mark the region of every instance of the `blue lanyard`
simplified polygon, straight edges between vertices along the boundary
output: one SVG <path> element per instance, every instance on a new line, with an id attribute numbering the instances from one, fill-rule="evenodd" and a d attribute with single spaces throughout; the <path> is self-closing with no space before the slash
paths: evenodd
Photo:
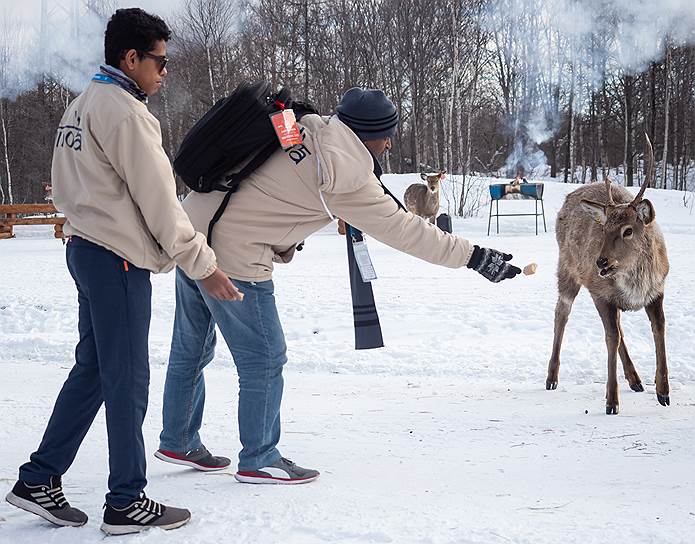
<path id="1" fill-rule="evenodd" d="M 112 77 L 99 73 L 98 73 L 93 76 L 92 81 L 96 81 L 104 83 L 113 84 L 117 84 L 117 83 Z"/>

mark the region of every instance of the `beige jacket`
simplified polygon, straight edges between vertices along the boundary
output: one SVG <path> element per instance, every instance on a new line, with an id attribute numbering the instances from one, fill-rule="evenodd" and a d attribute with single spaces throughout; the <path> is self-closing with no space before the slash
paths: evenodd
<path id="1" fill-rule="evenodd" d="M 247 281 L 263 281 L 271 278 L 274 262 L 288 262 L 293 256 L 295 245 L 332 221 L 327 210 L 387 245 L 429 262 L 453 268 L 467 265 L 474 247 L 465 239 L 448 234 L 421 218 L 400 209 L 390 196 L 385 194 L 373 171 L 373 157 L 350 129 L 335 117 L 327 118 L 308 114 L 302 120 L 304 143 L 286 151 L 278 150 L 239 187 L 213 231 L 212 244 L 218 257 L 220 268 L 232 278 Z M 207 232 L 209 222 L 225 195 L 220 192 L 189 194 L 183 205 L 197 231 Z"/>
<path id="2" fill-rule="evenodd" d="M 117 85 L 92 81 L 84 92 L 71 103 L 61 121 L 56 138 L 52 166 L 53 203 L 67 218 L 64 230 L 67 235 L 77 235 L 112 251 L 136 266 L 156 272 L 166 272 L 177 264 L 193 279 L 205 278 L 214 272 L 216 265 L 215 253 L 207 246 L 205 236 L 196 232 L 178 200 L 171 164 L 162 147 L 160 125 L 146 106 Z"/>

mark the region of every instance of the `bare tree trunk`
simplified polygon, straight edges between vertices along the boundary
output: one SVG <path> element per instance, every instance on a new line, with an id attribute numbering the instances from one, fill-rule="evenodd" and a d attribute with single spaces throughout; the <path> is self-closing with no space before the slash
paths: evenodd
<path id="1" fill-rule="evenodd" d="M 168 98 L 169 92 L 165 85 L 161 92 L 164 113 L 165 121 L 165 125 L 167 137 L 167 145 L 170 157 L 173 161 L 174 155 L 174 136 L 172 132 L 171 112 L 169 106 L 169 102 Z"/>
<path id="2" fill-rule="evenodd" d="M 210 46 L 206 44 L 206 53 L 208 73 L 209 82 L 211 93 L 211 97 L 213 105 L 217 101 L 215 88 L 214 84 L 213 71 L 211 57 Z"/>
<path id="3" fill-rule="evenodd" d="M 597 144 L 598 140 L 597 133 L 596 110 L 596 93 L 592 90 L 590 90 L 591 94 L 590 111 L 590 118 L 589 122 L 591 154 L 590 161 L 591 159 L 591 181 L 595 181 L 598 179 L 597 160 Z"/>
<path id="4" fill-rule="evenodd" d="M 473 107 L 477 91 L 477 85 L 480 69 L 480 50 L 479 46 L 476 51 L 473 69 L 473 79 L 471 87 L 470 97 L 468 101 L 467 114 L 466 137 L 466 154 L 465 163 L 462 168 L 461 177 L 462 182 L 461 187 L 461 191 L 457 215 L 462 216 L 464 215 L 467 192 L 467 177 L 471 169 L 472 149 L 472 129 Z M 480 44 L 481 34 L 480 25 L 477 25 L 476 34 L 476 44 Z M 477 14 L 480 18 L 480 7 Z"/>
<path id="5" fill-rule="evenodd" d="M 587 165 L 587 159 L 585 150 L 584 133 L 585 133 L 583 124 L 579 123 L 577 128 L 578 130 L 578 134 L 579 150 L 581 157 L 582 172 L 581 177 L 581 183 L 586 183 Z"/>
<path id="6" fill-rule="evenodd" d="M 577 135 L 579 127 L 579 121 L 578 116 L 574 116 L 572 123 L 572 128 L 570 133 L 569 152 L 570 174 L 570 181 L 573 183 L 577 181 L 576 175 L 577 163 Z"/>
<path id="7" fill-rule="evenodd" d="M 649 114 L 649 125 L 648 130 L 651 142 L 655 142 L 656 105 L 656 63 L 652 62 L 650 66 L 650 76 L 649 83 L 650 87 L 649 96 L 650 105 Z"/>
<path id="8" fill-rule="evenodd" d="M 309 75 L 310 71 L 310 57 L 311 53 L 309 37 L 309 0 L 304 0 L 303 12 L 304 24 L 304 96 L 304 100 L 309 100 L 310 86 L 310 79 Z"/>
<path id="9" fill-rule="evenodd" d="M 598 127 L 599 145 L 602 175 L 602 179 L 606 180 L 609 175 L 610 169 L 607 146 L 606 136 L 609 112 L 609 106 L 606 82 L 606 76 L 605 65 L 602 74 L 602 81 L 603 79 L 601 94 L 601 118 Z"/>
<path id="10" fill-rule="evenodd" d="M 567 131 L 567 139 L 565 163 L 564 178 L 564 184 L 574 180 L 574 173 L 570 171 L 574 164 L 573 156 L 574 148 L 574 109 L 573 105 L 574 101 L 574 90 L 573 87 L 570 93 L 569 104 L 568 124 Z"/>
<path id="11" fill-rule="evenodd" d="M 14 204 L 13 195 L 12 178 L 9 160 L 8 143 L 7 135 L 6 116 L 4 112 L 7 107 L 3 108 L 3 101 L 0 101 L 0 123 L 2 131 L 3 141 L 3 152 L 7 181 L 7 195 L 9 204 Z M 3 204 L 6 198 L 4 190 L 2 196 Z"/>
<path id="12" fill-rule="evenodd" d="M 634 110 L 633 99 L 634 77 L 630 75 L 624 75 L 624 131 L 625 129 L 624 165 L 626 181 L 626 186 L 633 186 L 633 179 L 634 175 L 633 164 L 634 147 L 633 132 L 633 116 Z"/>
<path id="13" fill-rule="evenodd" d="M 678 183 L 679 171 L 679 115 L 678 106 L 674 110 L 674 121 L 673 125 L 674 131 L 673 160 L 672 162 L 673 166 L 673 172 L 672 183 L 670 188 L 673 189 L 677 188 Z"/>
<path id="14" fill-rule="evenodd" d="M 667 162 L 669 137 L 670 107 L 671 84 L 670 83 L 671 61 L 671 50 L 669 41 L 667 39 L 666 46 L 666 54 L 664 82 L 666 92 L 665 96 L 664 117 L 664 141 L 662 159 L 662 164 L 661 187 L 666 189 L 666 183 L 668 166 Z"/>
<path id="15" fill-rule="evenodd" d="M 457 3 L 452 2 L 451 7 L 451 17 L 452 31 L 454 35 L 452 62 L 451 90 L 447 122 L 446 160 L 448 172 L 453 173 L 453 139 L 454 117 L 455 104 L 458 102 L 458 84 L 457 86 L 458 74 L 459 40 L 458 26 L 456 13 Z"/>

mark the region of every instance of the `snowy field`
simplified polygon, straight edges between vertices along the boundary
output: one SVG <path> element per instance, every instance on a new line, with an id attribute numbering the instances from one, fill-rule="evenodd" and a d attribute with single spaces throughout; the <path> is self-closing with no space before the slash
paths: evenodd
<path id="1" fill-rule="evenodd" d="M 322 472 L 320 480 L 305 486 L 255 486 L 238 484 L 229 472 L 204 474 L 149 459 L 147 492 L 155 499 L 192 509 L 193 519 L 187 527 L 168 533 L 155 530 L 140 535 L 108 538 L 125 543 L 458 543 L 493 544 L 692 543 L 695 538 L 695 290 L 691 285 L 695 250 L 695 216 L 683 206 L 682 193 L 648 190 L 667 241 L 671 263 L 665 301 L 672 406 L 659 406 L 654 391 L 655 352 L 645 312 L 623 314 L 626 342 L 647 390 L 634 394 L 621 376 L 620 416 L 604 415 L 606 367 L 603 330 L 591 299 L 584 290 L 577 299 L 566 331 L 558 391 L 544 391 L 556 300 L 554 219 L 565 195 L 577 186 L 546 182 L 545 201 L 548 232 L 535 236 L 533 217 L 500 218 L 500 234 L 487 237 L 487 207 L 479 218 L 454 220 L 455 232 L 480 244 L 514 253 L 515 264 L 538 263 L 538 274 L 493 285 L 472 271 L 440 269 L 368 240 L 379 279 L 373 285 L 387 348 L 355 352 L 344 240 L 330 227 L 312 237 L 290 265 L 277 266 L 275 276 L 278 304 L 289 346 L 281 450 L 285 456 Z M 51 239 L 52 228 L 17 228 L 17 238 L 0 242 L 0 493 L 5 494 L 16 479 L 16 469 L 38 445 L 56 395 L 71 366 L 77 330 L 76 291 L 65 266 L 63 244 Z M 0 503 L 0 544 L 48 543 L 79 544 L 104 540 L 99 528 L 107 475 L 106 435 L 102 412 L 97 419 L 64 482 L 67 498 L 91 517 L 86 528 L 60 528 Z M 238 447 L 236 423 L 236 376 L 230 354 L 222 342 L 216 359 L 207 372 L 208 393 L 203 439 L 211 451 L 235 457 Z M 152 384 L 144 435 L 149 453 L 157 449 L 163 385 L 174 309 L 173 274 L 155 277 L 151 337 Z M 419 176 L 385 176 L 386 183 L 398 195 Z M 533 201 L 502 201 L 500 211 L 532 211 Z"/>

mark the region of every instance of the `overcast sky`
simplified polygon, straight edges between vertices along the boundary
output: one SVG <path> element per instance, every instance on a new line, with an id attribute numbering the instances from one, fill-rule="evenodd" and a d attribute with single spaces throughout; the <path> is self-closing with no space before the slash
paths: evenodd
<path id="1" fill-rule="evenodd" d="M 0 0 L 0 18 L 8 13 L 25 21 L 28 24 L 35 25 L 38 29 L 41 9 L 41 0 L 23 0 L 21 3 L 16 0 Z M 180 6 L 183 0 L 120 0 L 118 3 L 119 7 L 139 7 L 145 10 L 165 17 Z M 73 0 L 48 0 L 49 7 L 57 3 L 61 5 L 70 6 Z"/>

